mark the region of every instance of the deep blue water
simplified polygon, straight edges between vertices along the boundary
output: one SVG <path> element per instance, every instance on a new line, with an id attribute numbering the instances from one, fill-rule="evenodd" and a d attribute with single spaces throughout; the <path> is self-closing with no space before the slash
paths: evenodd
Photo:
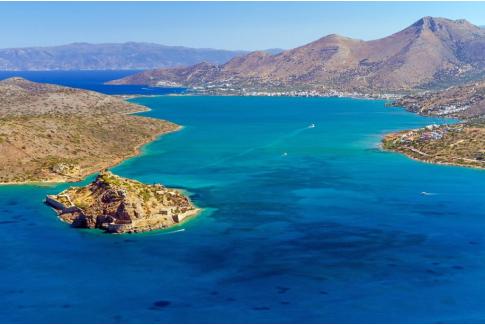
<path id="1" fill-rule="evenodd" d="M 377 148 L 381 136 L 388 131 L 423 126 L 440 120 L 420 117 L 395 108 L 385 108 L 384 102 L 347 99 L 204 97 L 165 97 L 135 99 L 153 110 L 143 115 L 172 120 L 185 126 L 183 130 L 163 137 L 145 147 L 141 156 L 129 160 L 114 169 L 115 173 L 150 183 L 159 182 L 188 191 L 196 204 L 204 208 L 204 213 L 173 231 L 158 231 L 145 234 L 112 236 L 95 231 L 73 229 L 58 220 L 54 213 L 41 203 L 45 194 L 59 192 L 66 184 L 50 187 L 18 186 L 0 187 L 0 321 L 5 322 L 151 322 L 301 322 L 305 323 L 442 322 L 485 322 L 485 172 L 467 168 L 431 165 L 411 160 L 399 154 L 384 152 Z M 422 191 L 434 194 L 423 197 Z M 314 122 L 317 128 L 306 128 Z"/>
<path id="2" fill-rule="evenodd" d="M 0 71 L 0 80 L 11 77 L 17 76 L 25 78 L 32 81 L 39 82 L 52 83 L 71 87 L 80 88 L 101 92 L 102 93 L 115 95 L 124 94 L 155 95 L 160 95 L 184 93 L 187 89 L 183 88 L 167 88 L 125 85 L 121 86 L 103 84 L 108 81 L 121 78 L 140 71 L 129 71 L 125 70 L 123 71 Z"/>

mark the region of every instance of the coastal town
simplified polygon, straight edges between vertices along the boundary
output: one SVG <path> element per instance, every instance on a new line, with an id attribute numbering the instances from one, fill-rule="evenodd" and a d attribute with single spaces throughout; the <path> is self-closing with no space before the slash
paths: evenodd
<path id="1" fill-rule="evenodd" d="M 441 126 L 436 124 L 431 124 L 420 130 L 413 130 L 406 132 L 399 137 L 399 143 L 408 144 L 414 141 L 420 141 L 441 140 L 444 136 L 450 132 L 462 132 L 464 127 L 462 124 Z"/>
<path id="2" fill-rule="evenodd" d="M 272 89 L 267 90 L 255 88 L 239 88 L 238 86 L 229 84 L 219 85 L 209 85 L 203 86 L 196 86 L 190 89 L 190 92 L 201 95 L 230 96 L 249 96 L 272 97 L 317 97 L 326 98 L 330 97 L 347 98 L 375 99 L 394 100 L 401 98 L 403 95 L 399 94 L 380 92 L 367 92 L 369 93 L 355 91 L 349 92 L 332 89 L 328 89 L 324 87 L 320 87 L 313 89 L 297 89 L 289 90 L 286 88 L 271 90 Z"/>

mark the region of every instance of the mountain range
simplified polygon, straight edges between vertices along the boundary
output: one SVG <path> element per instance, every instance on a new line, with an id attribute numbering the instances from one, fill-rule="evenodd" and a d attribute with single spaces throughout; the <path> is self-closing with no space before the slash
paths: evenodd
<path id="1" fill-rule="evenodd" d="M 168 46 L 151 43 L 126 42 L 128 43 L 108 43 L 102 44 L 76 43 L 58 46 L 0 49 L 0 70 L 7 71 L 26 71 L 71 70 L 126 70 L 149 69 L 192 65 L 204 61 L 216 64 L 222 64 L 237 56 L 247 54 L 247 51 L 233 51 L 213 49 L 200 49 L 176 46 Z"/>
<path id="2" fill-rule="evenodd" d="M 407 92 L 417 90 L 441 89 L 450 86 L 479 79 L 485 77 L 485 30 L 462 19 L 454 20 L 443 18 L 424 17 L 403 30 L 389 36 L 377 40 L 365 41 L 332 34 L 300 47 L 275 54 L 259 51 L 235 58 L 224 64 L 216 64 L 205 62 L 188 67 L 166 68 L 147 71 L 110 82 L 111 84 L 176 85 L 195 87 L 261 89 L 293 89 L 330 90 L 367 92 L 371 91 L 388 92 Z"/>

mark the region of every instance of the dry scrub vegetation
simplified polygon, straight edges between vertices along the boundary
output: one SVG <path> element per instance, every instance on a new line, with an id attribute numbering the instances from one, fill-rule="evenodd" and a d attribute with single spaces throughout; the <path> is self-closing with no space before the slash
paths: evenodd
<path id="1" fill-rule="evenodd" d="M 437 134 L 443 133 L 440 139 L 431 139 L 425 136 L 430 132 L 425 129 L 407 131 L 391 134 L 385 137 L 382 145 L 386 149 L 401 152 L 412 158 L 428 162 L 481 168 L 485 168 L 485 124 L 481 121 L 477 121 L 453 126 L 456 131 L 444 132 L 450 126 L 441 126 L 433 131 Z"/>
<path id="2" fill-rule="evenodd" d="M 176 130 L 179 126 L 165 121 L 126 114 L 146 110 L 145 107 L 129 103 L 117 98 L 94 92 L 46 84 L 34 83 L 21 78 L 12 78 L 0 82 L 0 183 L 42 182 L 53 181 L 74 181 L 115 164 L 135 154 L 138 147 L 152 140 L 158 135 Z"/>

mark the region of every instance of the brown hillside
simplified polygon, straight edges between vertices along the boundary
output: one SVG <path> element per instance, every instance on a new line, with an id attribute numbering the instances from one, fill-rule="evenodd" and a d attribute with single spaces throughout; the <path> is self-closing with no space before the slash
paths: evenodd
<path id="1" fill-rule="evenodd" d="M 227 86 L 258 88 L 269 88 L 280 87 L 290 89 L 294 87 L 320 88 L 324 87 L 344 91 L 392 91 L 399 92 L 417 89 L 427 89 L 443 87 L 478 78 L 485 75 L 485 30 L 473 25 L 465 20 L 425 17 L 400 32 L 381 39 L 370 41 L 355 40 L 337 35 L 329 35 L 309 44 L 274 55 L 261 52 L 254 52 L 242 57 L 235 58 L 223 65 L 200 64 L 188 67 L 148 71 L 111 82 L 111 84 L 146 84 L 155 85 L 160 82 L 172 82 L 189 87 L 210 85 L 218 87 Z"/>
<path id="2" fill-rule="evenodd" d="M 145 110 L 143 106 L 135 105 L 113 97 L 89 91 L 31 82 L 21 78 L 12 78 L 0 82 L 0 183 L 42 182 L 49 181 L 74 181 L 115 164 L 136 153 L 138 147 L 154 139 L 157 135 L 176 130 L 179 126 L 165 121 L 125 114 Z"/>

